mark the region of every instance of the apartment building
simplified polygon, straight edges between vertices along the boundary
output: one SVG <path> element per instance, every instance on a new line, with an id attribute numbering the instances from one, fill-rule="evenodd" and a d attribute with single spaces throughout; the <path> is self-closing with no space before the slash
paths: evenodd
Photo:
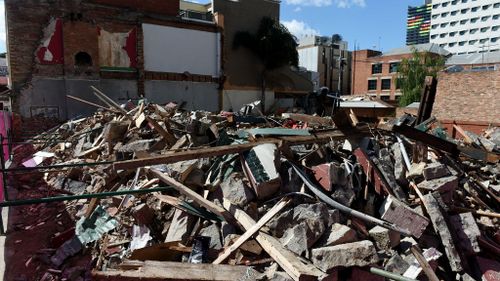
<path id="1" fill-rule="evenodd" d="M 407 30 L 406 45 L 424 44 L 429 43 L 430 38 L 431 18 L 432 5 L 431 3 L 416 7 L 408 7 Z"/>
<path id="2" fill-rule="evenodd" d="M 500 0 L 432 0 L 430 42 L 437 44 L 454 54 L 459 55 L 490 52 L 500 51 Z"/>
<path id="3" fill-rule="evenodd" d="M 350 94 L 350 76 L 351 54 L 348 50 L 348 42 L 340 40 L 334 40 L 335 38 L 324 36 L 305 36 L 300 39 L 298 48 L 299 60 L 299 66 L 318 74 L 317 88 L 326 87 L 333 91 L 337 91 L 340 89 L 341 94 Z"/>

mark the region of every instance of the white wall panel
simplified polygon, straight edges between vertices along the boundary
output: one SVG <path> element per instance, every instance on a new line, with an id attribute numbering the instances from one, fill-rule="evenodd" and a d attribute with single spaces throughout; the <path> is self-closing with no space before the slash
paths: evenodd
<path id="1" fill-rule="evenodd" d="M 188 72 L 192 74 L 219 76 L 219 37 L 218 33 L 179 28 L 149 24 L 143 24 L 145 71 L 151 71 L 181 73 Z"/>

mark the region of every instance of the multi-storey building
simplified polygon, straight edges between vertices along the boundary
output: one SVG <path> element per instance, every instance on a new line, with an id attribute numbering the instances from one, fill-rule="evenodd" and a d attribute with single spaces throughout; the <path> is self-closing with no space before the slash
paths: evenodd
<path id="1" fill-rule="evenodd" d="M 408 7 L 407 31 L 406 44 L 409 45 L 422 44 L 429 43 L 430 36 L 431 18 L 431 14 L 432 6 L 431 3 L 416 7 Z"/>
<path id="2" fill-rule="evenodd" d="M 335 38 L 323 36 L 306 36 L 300 39 L 298 48 L 299 60 L 299 66 L 307 69 L 308 71 L 317 72 L 319 77 L 318 81 L 319 83 L 318 87 L 326 87 L 335 92 L 340 90 L 341 94 L 350 94 L 350 65 L 351 55 L 348 49 L 348 42 L 340 40 L 334 40 Z"/>
<path id="3" fill-rule="evenodd" d="M 437 44 L 454 54 L 461 55 L 488 52 L 500 51 L 500 0 L 433 0 L 432 2 L 430 42 Z"/>

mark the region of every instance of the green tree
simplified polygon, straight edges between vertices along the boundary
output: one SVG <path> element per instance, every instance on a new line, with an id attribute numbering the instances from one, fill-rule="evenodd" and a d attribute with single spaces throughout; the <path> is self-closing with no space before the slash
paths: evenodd
<path id="1" fill-rule="evenodd" d="M 420 52 L 413 48 L 412 57 L 403 59 L 398 69 L 399 73 L 398 82 L 402 92 L 402 96 L 398 104 L 403 107 L 415 102 L 420 101 L 422 91 L 426 76 L 431 76 L 436 77 L 438 72 L 444 68 L 445 58 L 428 52 Z"/>
<path id="2" fill-rule="evenodd" d="M 241 47 L 249 49 L 261 62 L 263 66 L 261 72 L 261 103 L 263 110 L 265 107 L 266 72 L 288 65 L 297 67 L 298 63 L 297 40 L 289 31 L 285 26 L 271 18 L 265 17 L 261 21 L 258 29 L 255 34 L 245 31 L 236 32 L 232 48 L 237 49 Z"/>

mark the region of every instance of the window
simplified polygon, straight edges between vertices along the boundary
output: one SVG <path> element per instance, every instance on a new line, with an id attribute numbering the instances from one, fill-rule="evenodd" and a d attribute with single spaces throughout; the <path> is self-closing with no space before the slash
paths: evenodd
<path id="1" fill-rule="evenodd" d="M 489 30 L 489 27 L 484 27 L 479 30 L 483 33 Z"/>
<path id="2" fill-rule="evenodd" d="M 385 96 L 380 96 L 381 100 L 384 101 L 389 101 L 390 100 L 390 96 L 384 95 Z"/>
<path id="3" fill-rule="evenodd" d="M 465 20 L 461 20 L 460 23 L 462 25 L 466 24 L 468 20 L 466 18 Z"/>
<path id="4" fill-rule="evenodd" d="M 377 80 L 375 79 L 371 80 L 368 80 L 368 91 L 372 91 L 377 90 Z"/>
<path id="5" fill-rule="evenodd" d="M 442 3 L 442 7 L 447 7 L 449 3 L 450 2 L 444 2 L 446 3 Z"/>
<path id="6" fill-rule="evenodd" d="M 484 5 L 483 7 L 482 5 L 482 10 L 486 10 L 490 8 L 491 5 Z"/>
<path id="7" fill-rule="evenodd" d="M 488 20 L 490 17 L 491 16 L 485 16 L 481 18 L 481 22 L 482 20 L 483 22 Z"/>
<path id="8" fill-rule="evenodd" d="M 492 18 L 492 19 L 496 20 L 500 18 L 500 14 L 496 14 L 498 15 L 494 15 Z"/>
<path id="9" fill-rule="evenodd" d="M 459 12 L 457 11 L 453 11 L 449 14 L 452 16 L 454 16 Z"/>
<path id="10" fill-rule="evenodd" d="M 497 42 L 497 41 L 499 37 L 494 37 L 496 38 L 492 38 L 489 40 L 493 43 Z"/>
<path id="11" fill-rule="evenodd" d="M 450 22 L 450 26 L 454 26 L 459 22 L 457 21 L 452 21 L 454 22 Z"/>
<path id="12" fill-rule="evenodd" d="M 433 34 L 435 35 L 431 35 L 431 39 L 433 39 L 437 38 L 437 34 Z"/>
<path id="13" fill-rule="evenodd" d="M 382 73 L 382 63 L 375 63 L 377 64 L 372 64 L 372 74 L 378 74 Z"/>
<path id="14" fill-rule="evenodd" d="M 447 23 L 444 23 L 440 24 L 440 27 L 445 27 L 449 24 Z"/>
<path id="15" fill-rule="evenodd" d="M 467 43 L 470 45 L 474 45 L 477 41 L 478 40 L 471 40 Z"/>
<path id="16" fill-rule="evenodd" d="M 390 63 L 389 67 L 389 71 L 390 73 L 394 73 L 398 72 L 399 66 L 400 66 L 400 62 L 394 62 Z"/>
<path id="17" fill-rule="evenodd" d="M 436 29 L 438 26 L 436 23 L 434 26 L 433 24 L 431 28 L 433 29 Z"/>
<path id="18" fill-rule="evenodd" d="M 391 79 L 382 79 L 381 82 L 381 89 L 384 90 L 390 90 L 391 88 Z"/>
<path id="19" fill-rule="evenodd" d="M 478 17 L 470 19 L 470 22 L 473 23 L 477 22 L 479 18 Z"/>
<path id="20" fill-rule="evenodd" d="M 455 0 L 451 1 L 452 6 L 453 5 L 456 5 L 458 2 L 458 0 Z"/>
<path id="21" fill-rule="evenodd" d="M 499 25 L 495 26 L 494 26 L 490 29 L 493 31 L 497 31 L 500 27 Z"/>
<path id="22" fill-rule="evenodd" d="M 469 32 L 470 34 L 474 34 L 479 30 L 476 28 L 472 29 L 471 28 Z"/>
<path id="23" fill-rule="evenodd" d="M 402 79 L 398 77 L 397 79 L 396 77 L 395 86 L 398 91 L 401 87 L 402 81 Z"/>
<path id="24" fill-rule="evenodd" d="M 464 46 L 466 42 L 467 41 L 461 41 L 460 43 L 459 41 L 459 46 Z"/>
<path id="25" fill-rule="evenodd" d="M 460 35 L 464 35 L 467 31 L 465 30 L 463 30 L 459 32 Z"/>
<path id="26" fill-rule="evenodd" d="M 444 48 L 446 45 L 444 42 L 443 44 L 439 44 L 440 47 Z"/>
<path id="27" fill-rule="evenodd" d="M 492 6 L 495 8 L 499 8 L 500 7 L 500 3 L 496 3 Z"/>
<path id="28" fill-rule="evenodd" d="M 444 13 L 443 14 L 442 12 L 441 17 L 445 17 L 450 13 L 446 12 Z"/>
<path id="29" fill-rule="evenodd" d="M 437 19 L 439 15 L 434 15 L 433 14 L 432 19 Z"/>
<path id="30" fill-rule="evenodd" d="M 448 46 L 451 47 L 455 46 L 456 43 L 454 41 L 453 43 L 449 43 Z"/>
<path id="31" fill-rule="evenodd" d="M 456 33 L 457 32 L 450 32 L 449 35 L 450 37 L 454 37 Z"/>
<path id="32" fill-rule="evenodd" d="M 483 44 L 487 42 L 488 41 L 490 40 L 486 38 L 487 39 L 482 39 L 478 42 L 482 44 Z"/>
<path id="33" fill-rule="evenodd" d="M 467 3 L 469 1 L 465 0 L 461 0 L 461 3 Z"/>
<path id="34" fill-rule="evenodd" d="M 439 7 L 441 5 L 439 4 L 434 4 L 433 7 L 433 9 L 435 9 Z"/>
<path id="35" fill-rule="evenodd" d="M 463 9 L 461 10 L 461 14 L 466 14 L 467 13 L 469 9 L 467 8 L 468 9 Z"/>
<path id="36" fill-rule="evenodd" d="M 471 8 L 471 12 L 474 12 L 478 11 L 479 7 L 480 6 Z"/>

